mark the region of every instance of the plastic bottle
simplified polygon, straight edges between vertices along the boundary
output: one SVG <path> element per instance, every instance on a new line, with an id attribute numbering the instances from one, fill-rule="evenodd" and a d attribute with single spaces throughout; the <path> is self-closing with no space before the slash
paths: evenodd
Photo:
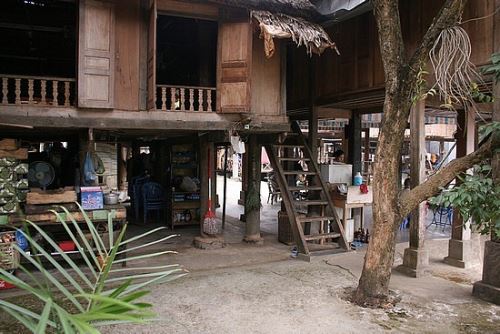
<path id="1" fill-rule="evenodd" d="M 361 172 L 357 172 L 355 176 L 354 177 L 354 185 L 357 186 L 361 185 L 363 183 L 363 179 L 361 174 L 359 173 Z"/>

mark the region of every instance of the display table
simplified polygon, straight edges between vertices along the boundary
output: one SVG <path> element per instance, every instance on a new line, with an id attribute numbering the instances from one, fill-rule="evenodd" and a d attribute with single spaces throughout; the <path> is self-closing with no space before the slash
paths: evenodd
<path id="1" fill-rule="evenodd" d="M 105 205 L 103 209 L 95 210 L 85 210 L 85 213 L 92 222 L 106 245 L 108 229 L 108 215 L 111 214 L 113 225 L 113 231 L 115 235 L 115 241 L 126 222 L 126 209 L 124 205 Z M 0 230 L 10 230 L 22 227 L 25 223 L 28 220 L 37 225 L 54 233 L 54 230 L 59 231 L 64 231 L 64 228 L 57 218 L 55 214 L 44 209 L 43 212 L 24 215 L 18 214 L 12 214 L 8 216 L 7 224 L 0 225 Z M 85 226 L 86 222 L 83 214 L 74 204 L 66 205 L 66 206 L 76 222 Z M 67 216 L 60 208 L 57 210 L 64 219 L 71 224 L 71 217 Z M 80 256 L 80 252 L 76 250 L 65 252 L 67 255 Z M 123 253 L 119 258 L 126 259 L 126 253 Z M 125 249 L 127 245 L 122 245 L 120 249 Z M 122 266 L 126 266 L 126 261 L 123 261 Z M 51 255 L 58 255 L 55 252 Z M 25 258 L 22 262 L 26 262 Z"/>
<path id="2" fill-rule="evenodd" d="M 22 214 L 13 214 L 9 215 L 6 226 L 17 227 L 22 226 L 27 219 L 37 225 L 50 225 L 59 224 L 59 223 L 55 214 L 46 210 L 45 212 L 24 215 Z M 126 221 L 126 209 L 124 205 L 105 205 L 103 209 L 95 210 L 86 210 L 85 212 L 90 220 L 95 223 L 100 222 L 107 222 L 109 213 L 111 213 L 113 221 L 123 223 Z M 77 222 L 84 222 L 85 220 L 83 213 L 79 210 L 73 210 L 75 209 L 69 211 L 73 217 Z M 70 217 L 67 217 L 63 210 L 57 210 L 67 222 L 71 221 Z"/>
<path id="3" fill-rule="evenodd" d="M 372 187 L 368 185 L 368 193 L 364 194 L 360 192 L 359 186 L 349 186 L 348 189 L 347 195 L 343 195 L 335 191 L 330 191 L 330 195 L 332 199 L 334 206 L 343 209 L 343 214 L 342 221 L 345 226 L 347 219 L 352 219 L 350 212 L 351 209 L 359 208 L 361 212 L 361 216 L 360 227 L 363 228 L 364 226 L 364 210 L 365 206 L 371 206 L 373 201 L 373 196 Z"/>

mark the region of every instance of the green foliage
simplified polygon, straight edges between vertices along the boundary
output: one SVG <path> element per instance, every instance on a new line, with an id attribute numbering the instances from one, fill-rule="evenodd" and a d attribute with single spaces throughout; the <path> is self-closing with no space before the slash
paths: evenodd
<path id="1" fill-rule="evenodd" d="M 154 318 L 155 314 L 150 311 L 151 305 L 138 300 L 149 293 L 145 288 L 151 285 L 170 281 L 185 275 L 184 270 L 177 265 L 164 265 L 153 267 L 117 267 L 126 260 L 129 263 L 175 252 L 165 251 L 122 258 L 129 252 L 138 250 L 159 243 L 176 236 L 172 235 L 142 244 L 138 246 L 130 247 L 130 243 L 140 240 L 165 228 L 158 228 L 124 241 L 125 225 L 115 239 L 112 216 L 108 214 L 108 237 L 103 238 L 81 207 L 79 207 L 85 219 L 84 224 L 78 224 L 72 214 L 62 206 L 63 213 L 53 211 L 78 250 L 84 263 L 80 266 L 65 253 L 52 238 L 37 225 L 27 220 L 25 231 L 28 227 L 41 236 L 43 240 L 34 240 L 29 233 L 24 233 L 30 245 L 32 254 L 28 254 L 15 245 L 14 246 L 38 273 L 33 273 L 23 266 L 19 267 L 29 279 L 23 280 L 5 270 L 0 269 L 0 278 L 16 286 L 46 304 L 41 313 L 0 299 L 0 308 L 15 318 L 33 333 L 45 333 L 46 331 L 69 334 L 76 333 L 100 333 L 98 327 L 104 325 L 130 323 L 142 323 Z M 56 252 L 50 253 L 42 245 L 50 245 Z M 42 263 L 42 259 L 50 264 L 52 270 Z"/>
<path id="2" fill-rule="evenodd" d="M 429 202 L 434 205 L 450 206 L 458 210 L 464 221 L 471 219 L 481 234 L 495 233 L 497 237 L 500 237 L 500 185 L 495 185 L 492 179 L 491 166 L 485 164 L 480 166 L 476 165 L 473 169 L 473 174 L 464 174 L 458 177 L 463 182 L 449 190 L 443 190 L 440 195 L 430 199 Z"/>
<path id="3" fill-rule="evenodd" d="M 412 105 L 416 104 L 419 101 L 428 97 L 429 96 L 435 96 L 437 92 L 434 88 L 427 90 L 427 81 L 424 77 L 429 74 L 429 72 L 424 70 L 422 65 L 420 65 L 417 75 L 416 83 L 415 85 L 414 94 L 412 98 Z"/>
<path id="4" fill-rule="evenodd" d="M 477 83 L 473 82 L 471 85 L 471 94 L 474 101 L 474 102 L 479 103 L 490 103 L 494 102 L 494 98 L 491 93 L 482 93 L 479 89 L 479 85 L 478 87 Z"/>
<path id="5" fill-rule="evenodd" d="M 495 80 L 495 82 L 499 82 L 500 80 L 500 53 L 493 53 L 491 57 L 491 65 L 487 65 L 485 66 L 481 69 L 481 73 L 485 75 L 489 75 L 490 74 L 494 76 Z"/>
<path id="6" fill-rule="evenodd" d="M 490 122 L 490 123 L 482 125 L 479 129 L 479 142 L 481 142 L 487 137 L 491 134 L 495 133 L 496 134 L 500 134 L 500 122 Z"/>

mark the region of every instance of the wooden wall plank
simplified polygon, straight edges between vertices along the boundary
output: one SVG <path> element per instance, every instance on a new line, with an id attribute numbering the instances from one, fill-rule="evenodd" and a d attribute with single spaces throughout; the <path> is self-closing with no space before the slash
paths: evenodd
<path id="1" fill-rule="evenodd" d="M 139 95 L 132 92 L 139 92 L 139 40 L 140 18 L 140 0 L 127 0 L 122 2 L 116 8 L 115 23 L 116 21 L 116 57 L 115 90 L 115 108 L 126 110 L 139 110 Z"/>
<path id="2" fill-rule="evenodd" d="M 274 55 L 270 59 L 266 58 L 264 50 L 264 41 L 258 37 L 258 34 L 254 34 L 252 64 L 252 84 L 251 111 L 253 114 L 268 115 L 281 115 L 281 51 L 282 43 L 278 40 L 275 41 L 276 50 Z"/>

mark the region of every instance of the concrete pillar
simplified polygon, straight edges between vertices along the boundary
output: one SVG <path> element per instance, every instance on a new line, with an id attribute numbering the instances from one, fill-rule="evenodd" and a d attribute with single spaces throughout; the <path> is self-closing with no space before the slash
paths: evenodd
<path id="1" fill-rule="evenodd" d="M 425 203 L 421 203 L 411 214 L 410 219 L 410 227 L 409 248 L 406 248 L 404 252 L 403 264 L 397 269 L 412 277 L 419 277 L 425 274 L 429 263 L 429 255 L 428 250 L 424 248 L 426 220 Z M 410 171 L 411 189 L 425 181 L 425 120 L 425 100 L 420 100 L 411 108 L 410 121 Z"/>
<path id="2" fill-rule="evenodd" d="M 263 244 L 263 239 L 260 232 L 260 205 L 261 201 L 260 196 L 261 159 L 262 146 L 258 141 L 256 135 L 250 135 L 249 139 L 247 155 L 247 161 L 248 165 L 247 172 L 247 189 L 245 203 L 245 235 L 243 240 L 248 243 L 256 244 L 260 245 Z M 247 206 L 251 203 L 252 207 Z"/>
<path id="3" fill-rule="evenodd" d="M 480 245 L 479 238 L 476 236 L 472 237 L 470 226 L 470 222 L 463 222 L 458 210 L 454 210 L 453 216 L 451 236 L 448 249 L 448 256 L 444 258 L 444 262 L 450 265 L 461 268 L 469 268 L 480 264 L 480 257 L 479 253 Z M 456 157 L 459 158 L 473 152 L 475 148 L 475 122 L 474 118 L 475 114 L 473 111 L 459 111 L 457 115 L 457 129 L 455 137 L 457 143 L 456 148 Z M 457 178 L 456 182 L 460 182 Z"/>
<path id="4" fill-rule="evenodd" d="M 492 241 L 487 241 L 485 245 L 482 280 L 474 283 L 473 290 L 473 295 L 496 304 L 500 305 L 500 238 L 492 235 Z M 495 51 L 500 53 L 500 14 L 497 9 L 500 9 L 500 0 L 495 0 L 495 7 L 497 11 L 494 29 Z M 492 121 L 496 122 L 500 122 L 500 97 L 500 82 L 496 82 L 493 91 L 493 95 L 497 97 L 494 103 L 493 110 Z M 496 152 L 491 159 L 493 177 L 493 181 L 496 185 L 500 183 L 500 152 Z"/>
<path id="5" fill-rule="evenodd" d="M 347 128 L 348 142 L 348 163 L 353 165 L 352 171 L 353 179 L 357 172 L 361 172 L 361 165 L 362 161 L 361 154 L 362 141 L 361 132 L 361 115 L 357 112 L 353 111 L 349 124 Z"/>

